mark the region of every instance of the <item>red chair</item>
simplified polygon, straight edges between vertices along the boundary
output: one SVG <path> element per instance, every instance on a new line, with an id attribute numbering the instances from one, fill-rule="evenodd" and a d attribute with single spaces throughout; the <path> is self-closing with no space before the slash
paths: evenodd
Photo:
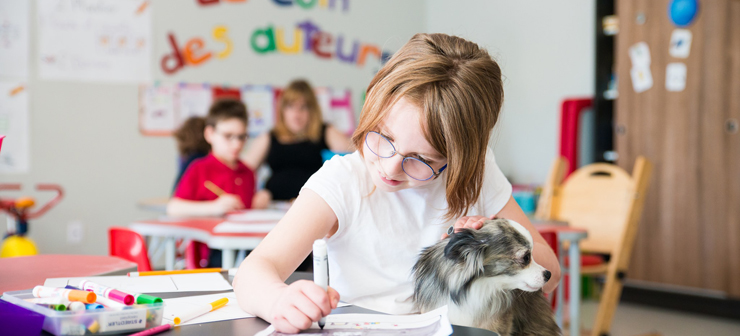
<path id="1" fill-rule="evenodd" d="M 150 271 L 152 270 L 148 255 L 146 243 L 144 239 L 139 233 L 124 227 L 111 227 L 109 230 L 109 255 L 114 256 L 137 263 L 139 272 Z"/>
<path id="2" fill-rule="evenodd" d="M 209 262 L 210 250 L 207 244 L 202 243 L 197 241 L 191 241 L 187 246 L 185 251 L 186 267 L 188 269 L 194 269 L 203 268 L 207 267 Z"/>

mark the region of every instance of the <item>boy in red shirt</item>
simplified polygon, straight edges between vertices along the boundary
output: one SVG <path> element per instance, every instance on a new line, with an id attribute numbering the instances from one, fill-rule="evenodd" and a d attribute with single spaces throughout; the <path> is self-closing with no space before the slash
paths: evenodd
<path id="1" fill-rule="evenodd" d="M 212 105 L 206 118 L 204 137 L 211 146 L 211 152 L 206 156 L 191 163 L 181 178 L 173 196 L 167 206 L 167 214 L 171 216 L 220 216 L 231 211 L 251 208 L 255 190 L 255 173 L 238 159 L 247 138 L 247 108 L 240 100 L 224 99 L 217 101 Z M 189 259 L 198 252 L 203 258 L 195 261 L 201 267 L 205 267 L 205 259 L 209 267 L 220 267 L 221 251 L 211 249 L 209 253 L 204 243 L 193 242 L 188 248 Z"/>
<path id="2" fill-rule="evenodd" d="M 167 208 L 167 214 L 173 216 L 219 216 L 231 211 L 251 208 L 253 198 L 255 191 L 255 173 L 238 159 L 247 138 L 247 111 L 245 106 L 241 101 L 230 99 L 221 99 L 212 105 L 206 118 L 206 126 L 204 132 L 205 139 L 211 146 L 211 151 L 206 157 L 193 161 L 183 175 Z M 207 188 L 209 182 L 213 184 L 218 188 Z M 225 192 L 219 195 L 220 191 Z"/>

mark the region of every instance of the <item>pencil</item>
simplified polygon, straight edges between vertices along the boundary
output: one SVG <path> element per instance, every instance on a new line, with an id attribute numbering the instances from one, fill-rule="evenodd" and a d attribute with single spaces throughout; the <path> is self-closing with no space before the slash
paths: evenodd
<path id="1" fill-rule="evenodd" d="M 215 194 L 220 197 L 221 195 L 225 194 L 225 191 L 224 191 L 212 182 L 207 180 L 204 183 L 204 185 L 207 189 Z"/>
<path id="2" fill-rule="evenodd" d="M 157 271 L 135 272 L 129 272 L 128 275 L 129 277 L 146 276 L 169 275 L 184 274 L 209 273 L 220 272 L 223 270 L 220 268 L 202 268 L 200 269 L 181 270 L 163 271 Z"/>
<path id="3" fill-rule="evenodd" d="M 173 326 L 170 324 L 163 324 L 163 325 L 145 330 L 131 335 L 132 336 L 145 336 L 154 335 L 164 331 L 170 330 Z"/>

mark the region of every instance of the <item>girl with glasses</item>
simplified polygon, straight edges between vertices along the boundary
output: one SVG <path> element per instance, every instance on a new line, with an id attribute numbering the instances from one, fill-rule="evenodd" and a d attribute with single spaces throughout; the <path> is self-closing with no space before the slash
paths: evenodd
<path id="1" fill-rule="evenodd" d="M 292 333 L 305 329 L 335 308 L 339 299 L 362 307 L 393 314 L 414 313 L 410 297 L 413 293 L 412 268 L 421 250 L 437 242 L 452 224 L 456 230 L 464 228 L 479 229 L 485 219 L 495 216 L 516 220 L 529 230 L 534 240 L 533 257 L 553 274 L 544 291 L 551 291 L 559 281 L 560 270 L 554 254 L 513 199 L 511 186 L 497 166 L 488 144 L 503 103 L 503 87 L 499 65 L 479 46 L 462 38 L 440 34 L 417 34 L 389 60 L 375 76 L 369 85 L 358 128 L 352 138 L 356 153 L 330 160 L 308 180 L 294 204 L 282 220 L 241 265 L 233 284 L 241 308 L 268 321 L 279 331 Z M 322 238 L 326 241 L 329 259 L 330 286 L 327 292 L 311 281 L 300 281 L 285 286 L 284 281 L 311 251 L 313 240 Z"/>

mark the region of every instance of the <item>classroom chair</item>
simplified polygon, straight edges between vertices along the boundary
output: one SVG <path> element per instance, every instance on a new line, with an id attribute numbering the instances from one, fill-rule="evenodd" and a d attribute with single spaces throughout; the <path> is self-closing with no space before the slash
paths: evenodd
<path id="1" fill-rule="evenodd" d="M 563 158 L 556 159 L 547 181 L 552 184 L 543 188 L 543 195 L 548 199 L 540 204 L 546 208 L 537 210 L 538 219 L 564 221 L 574 227 L 586 229 L 589 235 L 580 245 L 584 253 L 584 258 L 581 262 L 583 275 L 604 275 L 605 284 L 601 295 L 595 323 L 591 335 L 596 336 L 608 335 L 629 266 L 630 258 L 637 232 L 652 169 L 652 164 L 645 158 L 641 156 L 636 159 L 632 176 L 616 165 L 601 163 L 591 164 L 578 169 L 563 182 Z M 594 262 L 594 255 L 589 253 L 608 255 L 609 261 Z"/>
<path id="2" fill-rule="evenodd" d="M 150 271 L 152 270 L 148 255 L 146 243 L 144 239 L 139 233 L 124 227 L 111 227 L 109 230 L 109 255 L 114 256 L 137 263 L 139 272 Z"/>

